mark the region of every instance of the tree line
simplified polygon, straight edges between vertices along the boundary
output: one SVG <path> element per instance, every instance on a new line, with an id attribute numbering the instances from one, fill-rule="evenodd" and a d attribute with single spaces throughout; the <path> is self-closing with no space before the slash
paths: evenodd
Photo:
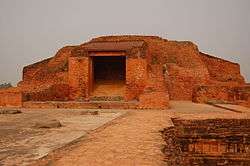
<path id="1" fill-rule="evenodd" d="M 0 89 L 7 88 L 8 88 L 12 87 L 12 84 L 10 83 L 4 83 L 0 84 Z"/>

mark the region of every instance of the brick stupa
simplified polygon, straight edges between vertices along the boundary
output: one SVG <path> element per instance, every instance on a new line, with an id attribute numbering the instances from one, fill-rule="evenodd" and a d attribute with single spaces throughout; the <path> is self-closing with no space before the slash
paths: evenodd
<path id="1" fill-rule="evenodd" d="M 48 108 L 126 108 L 149 109 L 164 109 L 169 107 L 169 100 L 187 100 L 204 103 L 208 102 L 212 100 L 229 102 L 249 106 L 250 104 L 249 85 L 246 84 L 243 77 L 240 73 L 240 68 L 239 64 L 235 63 L 202 53 L 199 51 L 197 46 L 191 42 L 185 41 L 172 41 L 153 36 L 106 36 L 97 38 L 88 42 L 77 46 L 66 46 L 59 50 L 54 57 L 46 59 L 40 62 L 24 67 L 23 72 L 23 80 L 19 82 L 17 87 L 0 90 L 0 106 L 7 107 Z"/>

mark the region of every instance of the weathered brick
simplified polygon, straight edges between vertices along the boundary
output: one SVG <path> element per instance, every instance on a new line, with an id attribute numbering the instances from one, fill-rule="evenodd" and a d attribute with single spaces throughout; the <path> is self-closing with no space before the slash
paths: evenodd
<path id="1" fill-rule="evenodd" d="M 198 47 L 191 42 L 185 41 L 180 42 L 176 41 L 171 41 L 153 36 L 106 36 L 93 39 L 89 42 L 76 46 L 68 46 L 59 50 L 55 56 L 37 63 L 24 67 L 23 72 L 23 79 L 18 85 L 21 93 L 26 94 L 24 99 L 30 101 L 54 101 L 89 101 L 91 98 L 91 92 L 94 86 L 93 79 L 93 56 L 126 56 L 126 76 L 125 93 L 123 97 L 125 101 L 133 101 L 135 100 L 139 102 L 139 108 L 168 108 L 168 100 L 192 100 L 196 102 L 205 102 L 211 99 L 233 101 L 238 101 L 237 96 L 241 96 L 239 100 L 243 99 L 245 105 L 249 105 L 249 100 L 248 93 L 237 91 L 235 88 L 244 86 L 245 82 L 240 72 L 240 68 L 238 64 L 234 63 L 199 52 Z M 199 89 L 201 87 L 206 87 L 205 90 Z"/>

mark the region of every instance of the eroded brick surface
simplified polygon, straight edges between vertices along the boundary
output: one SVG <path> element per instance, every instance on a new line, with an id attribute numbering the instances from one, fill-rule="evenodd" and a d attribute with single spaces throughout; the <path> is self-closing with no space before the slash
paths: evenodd
<path id="1" fill-rule="evenodd" d="M 9 88 L 1 90 L 0 91 L 0 106 L 7 107 L 22 107 L 22 95 L 21 91 L 17 88 Z"/>
<path id="2" fill-rule="evenodd" d="M 232 166 L 245 165 L 249 165 L 250 161 L 250 136 L 249 138 L 250 130 L 249 131 L 250 119 L 218 119 L 196 120 L 191 120 L 173 119 L 174 127 L 169 128 L 165 129 L 163 133 L 166 143 L 166 147 L 164 150 L 166 156 L 166 160 L 167 164 L 172 166 L 179 165 L 205 165 L 209 166 L 218 165 L 228 165 Z"/>
<path id="3" fill-rule="evenodd" d="M 89 42 L 76 46 L 67 46 L 59 50 L 54 57 L 42 61 L 23 68 L 23 80 L 17 85 L 23 97 L 21 101 L 89 101 L 94 87 L 93 76 L 94 70 L 92 56 L 126 56 L 126 75 L 125 94 L 122 95 L 125 101 L 130 101 L 137 100 L 140 104 L 140 108 L 167 108 L 168 100 L 192 100 L 196 102 L 206 102 L 209 100 L 224 100 L 247 106 L 249 106 L 249 95 L 244 79 L 240 73 L 240 68 L 238 64 L 234 63 L 202 53 L 198 49 L 194 43 L 186 41 L 171 41 L 153 36 L 106 36 L 93 39 Z M 0 103 L 8 103 L 12 105 L 11 101 L 5 97 Z M 159 104 L 155 98 L 159 98 Z M 63 84 L 64 88 L 60 88 Z M 7 104 L 0 104 L 3 106 Z M 4 94 L 9 95 L 9 93 Z"/>

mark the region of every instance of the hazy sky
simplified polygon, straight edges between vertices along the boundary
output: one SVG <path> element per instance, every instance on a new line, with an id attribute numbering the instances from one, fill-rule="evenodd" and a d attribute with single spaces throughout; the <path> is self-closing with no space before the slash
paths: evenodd
<path id="1" fill-rule="evenodd" d="M 54 55 L 58 49 L 66 45 L 76 45 L 84 42 L 93 37 L 104 35 L 127 34 L 156 35 L 173 40 L 189 40 L 196 43 L 201 51 L 229 60 L 240 63 L 243 75 L 250 81 L 250 0 L 0 0 L 0 82 L 10 82 L 15 83 L 21 79 L 23 66 L 36 62 Z"/>

